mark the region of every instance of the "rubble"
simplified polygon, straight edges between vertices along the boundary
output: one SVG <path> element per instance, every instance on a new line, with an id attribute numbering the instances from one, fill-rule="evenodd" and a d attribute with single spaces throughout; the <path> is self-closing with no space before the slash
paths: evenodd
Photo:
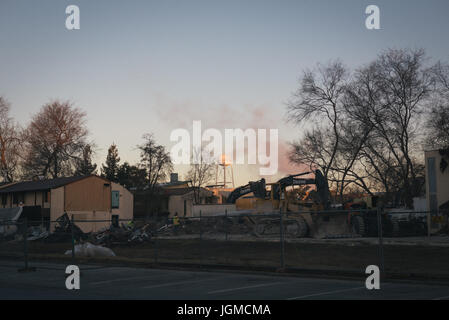
<path id="1" fill-rule="evenodd" d="M 55 230 L 44 239 L 47 242 L 58 242 L 71 241 L 72 237 L 72 228 L 73 230 L 73 235 L 76 241 L 85 240 L 87 239 L 88 235 L 81 230 L 77 225 L 72 223 L 67 213 L 65 213 L 57 219 L 57 225 L 55 226 Z"/>
<path id="2" fill-rule="evenodd" d="M 27 232 L 27 234 L 30 234 L 31 232 L 31 236 L 28 236 L 27 239 L 28 241 L 32 241 L 36 240 L 43 239 L 47 238 L 49 235 L 48 231 L 44 228 L 40 226 L 36 227 L 30 227 Z"/>
<path id="3" fill-rule="evenodd" d="M 96 244 L 104 244 L 110 246 L 114 244 L 133 244 L 146 242 L 150 241 L 152 237 L 152 233 L 150 229 L 150 224 L 146 224 L 141 227 L 136 227 L 122 224 L 120 227 L 116 227 L 112 226 L 109 228 L 90 235 L 89 239 Z"/>

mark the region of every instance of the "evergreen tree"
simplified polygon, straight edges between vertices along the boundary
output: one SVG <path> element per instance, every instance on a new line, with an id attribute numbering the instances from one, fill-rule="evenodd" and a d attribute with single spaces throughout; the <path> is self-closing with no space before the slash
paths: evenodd
<path id="1" fill-rule="evenodd" d="M 97 164 L 93 163 L 92 162 L 92 149 L 90 145 L 89 144 L 84 147 L 82 155 L 82 158 L 77 161 L 75 175 L 84 176 L 82 175 L 87 175 L 96 174 Z"/>
<path id="2" fill-rule="evenodd" d="M 133 190 L 143 190 L 146 185 L 146 180 L 147 174 L 146 170 L 135 165 L 130 165 L 127 161 L 119 167 L 117 177 L 119 185 L 120 184 L 128 189 Z"/>
<path id="3" fill-rule="evenodd" d="M 113 182 L 118 182 L 118 176 L 119 165 L 120 159 L 118 155 L 118 151 L 117 147 L 114 143 L 108 148 L 108 153 L 105 164 L 102 165 L 102 170 L 101 168 L 102 173 L 101 176 Z"/>

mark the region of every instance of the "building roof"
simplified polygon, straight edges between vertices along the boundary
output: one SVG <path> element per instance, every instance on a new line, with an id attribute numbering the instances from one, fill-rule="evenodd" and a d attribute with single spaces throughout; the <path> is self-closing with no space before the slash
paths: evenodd
<path id="1" fill-rule="evenodd" d="M 184 195 L 194 191 L 196 189 L 193 187 L 190 187 L 186 188 L 171 188 L 163 189 L 162 193 L 165 195 L 170 196 Z M 202 188 L 200 188 L 200 193 L 203 194 L 211 196 L 214 194 L 212 192 L 206 189 Z"/>
<path id="2" fill-rule="evenodd" d="M 5 193 L 21 192 L 32 191 L 39 191 L 53 189 L 57 188 L 88 177 L 89 176 L 74 176 L 72 177 L 64 177 L 52 179 L 45 180 L 27 181 L 19 182 L 9 185 L 3 186 L 5 187 L 0 187 L 0 194 Z"/>
<path id="3" fill-rule="evenodd" d="M 172 196 L 173 195 L 183 195 L 194 191 L 194 189 L 190 187 L 186 188 L 171 188 L 163 189 L 163 191 L 162 191 L 164 195 Z"/>
<path id="4" fill-rule="evenodd" d="M 171 187 L 175 187 L 180 186 L 187 185 L 192 181 L 188 180 L 190 181 L 178 181 L 162 183 L 158 184 L 158 187 L 165 188 Z"/>

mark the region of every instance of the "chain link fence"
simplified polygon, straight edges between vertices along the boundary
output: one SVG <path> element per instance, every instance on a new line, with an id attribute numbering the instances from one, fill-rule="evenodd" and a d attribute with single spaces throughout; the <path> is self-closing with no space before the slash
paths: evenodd
<path id="1" fill-rule="evenodd" d="M 258 214 L 248 213 L 227 213 L 211 216 L 161 218 L 152 216 L 146 219 L 122 220 L 115 216 L 110 220 L 84 220 L 65 214 L 55 221 L 29 221 L 23 218 L 16 221 L 0 221 L 0 258 L 16 260 L 19 268 L 26 270 L 32 268 L 32 261 L 43 259 L 60 259 L 76 262 L 82 259 L 106 263 L 129 263 L 133 264 L 239 268 L 254 270 L 272 270 L 364 274 L 367 265 L 378 265 L 384 276 L 399 277 L 421 276 L 426 277 L 449 277 L 449 238 L 443 227 L 439 233 L 429 234 L 428 212 L 390 212 L 379 210 L 368 210 L 271 213 Z"/>

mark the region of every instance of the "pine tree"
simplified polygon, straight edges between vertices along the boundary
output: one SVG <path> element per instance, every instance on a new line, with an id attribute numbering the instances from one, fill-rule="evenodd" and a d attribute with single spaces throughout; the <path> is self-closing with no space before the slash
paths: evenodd
<path id="1" fill-rule="evenodd" d="M 90 145 L 89 144 L 84 147 L 82 157 L 76 164 L 76 168 L 75 175 L 81 175 L 79 176 L 85 175 L 96 174 L 97 164 L 93 163 L 92 162 L 92 149 Z"/>
<path id="2" fill-rule="evenodd" d="M 118 178 L 117 173 L 118 175 L 119 165 L 120 159 L 118 155 L 118 151 L 117 147 L 114 143 L 108 148 L 108 153 L 105 164 L 102 165 L 102 177 L 103 177 L 113 182 L 118 182 Z"/>

